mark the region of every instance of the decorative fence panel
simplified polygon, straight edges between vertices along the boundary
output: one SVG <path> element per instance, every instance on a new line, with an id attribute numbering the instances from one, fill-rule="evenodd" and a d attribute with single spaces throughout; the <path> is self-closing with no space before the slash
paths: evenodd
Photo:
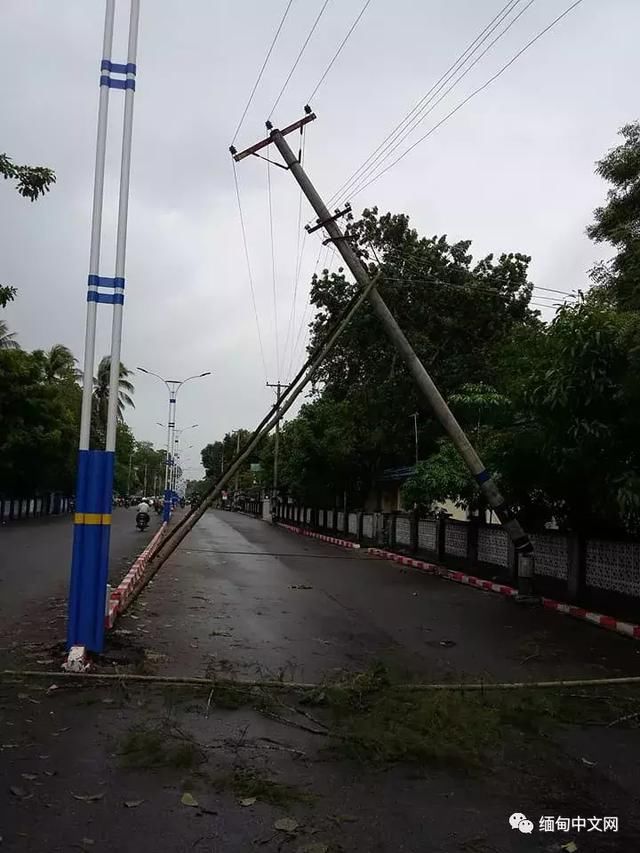
<path id="1" fill-rule="evenodd" d="M 358 535 L 358 518 L 357 513 L 349 513 L 348 518 L 348 530 L 349 534 Z"/>
<path id="2" fill-rule="evenodd" d="M 362 534 L 364 538 L 371 540 L 373 539 L 373 514 L 364 514 L 362 521 Z"/>
<path id="3" fill-rule="evenodd" d="M 467 526 L 463 524 L 447 522 L 445 529 L 445 553 L 454 556 L 467 557 Z"/>
<path id="4" fill-rule="evenodd" d="M 407 517 L 396 516 L 395 539 L 398 544 L 407 545 L 407 546 L 411 544 L 411 534 L 410 521 Z"/>
<path id="5" fill-rule="evenodd" d="M 437 549 L 437 525 L 435 520 L 431 519 L 421 519 L 418 523 L 418 547 L 423 550 L 436 551 Z"/>
<path id="6" fill-rule="evenodd" d="M 342 511 L 338 511 L 337 514 L 337 527 L 339 531 L 344 531 L 344 512 Z"/>
<path id="7" fill-rule="evenodd" d="M 500 566 L 507 567 L 509 562 L 508 557 L 508 538 L 506 532 L 500 527 L 491 525 L 489 526 L 481 526 L 478 531 L 478 560 L 482 562 L 492 563 Z"/>
<path id="8" fill-rule="evenodd" d="M 589 586 L 633 596 L 640 597 L 640 543 L 627 543 L 598 540 L 588 540 L 586 550 L 586 582 Z"/>
<path id="9" fill-rule="evenodd" d="M 534 549 L 535 559 L 535 574 L 566 580 L 568 573 L 568 541 L 566 536 L 549 534 L 532 534 L 531 538 Z"/>

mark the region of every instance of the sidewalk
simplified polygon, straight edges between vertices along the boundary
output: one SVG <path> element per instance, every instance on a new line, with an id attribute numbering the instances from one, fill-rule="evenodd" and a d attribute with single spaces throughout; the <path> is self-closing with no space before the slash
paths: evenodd
<path id="1" fill-rule="evenodd" d="M 313 694 L 276 690 L 176 687 L 130 683 L 100 685 L 42 681 L 0 685 L 4 724 L 0 774 L 7 796 L 0 807 L 3 851 L 136 850 L 145 843 L 157 851 L 308 851 L 391 851 L 473 853 L 558 852 L 572 840 L 578 851 L 632 851 L 640 834 L 638 762 L 640 739 L 633 720 L 608 724 L 638 709 L 638 689 L 517 694 L 456 692 L 434 695 L 389 691 L 384 680 L 512 680 L 638 674 L 638 651 L 634 642 L 539 610 L 521 610 L 511 601 L 419 574 L 356 552 L 342 552 L 237 514 L 208 513 L 118 625 L 100 668 L 109 672 L 331 682 Z M 619 816 L 619 832 L 541 832 L 537 825 L 542 816 Z M 507 819 L 514 811 L 526 814 L 536 826 L 529 835 L 511 829 Z M 333 687 L 339 671 L 359 688 L 347 698 Z"/>

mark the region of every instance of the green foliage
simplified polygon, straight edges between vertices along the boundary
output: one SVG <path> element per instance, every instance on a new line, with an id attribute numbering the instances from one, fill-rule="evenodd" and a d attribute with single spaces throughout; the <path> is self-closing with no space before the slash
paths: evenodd
<path id="1" fill-rule="evenodd" d="M 9 302 L 13 301 L 17 292 L 16 287 L 6 286 L 0 286 L 0 307 L 5 307 Z"/>
<path id="2" fill-rule="evenodd" d="M 122 421 L 117 424 L 116 443 L 116 458 L 114 476 L 114 493 L 125 496 L 133 495 L 148 496 L 155 494 L 161 494 L 164 490 L 164 484 L 166 461 L 166 450 L 155 449 L 150 441 L 137 441 L 128 425 Z"/>
<path id="3" fill-rule="evenodd" d="M 622 310 L 640 310 L 640 122 L 635 121 L 621 128 L 619 132 L 624 141 L 607 153 L 605 157 L 597 163 L 597 173 L 612 186 L 606 197 L 608 202 L 594 211 L 595 222 L 586 231 L 595 242 L 609 242 L 618 252 L 611 261 L 598 264 L 592 272 L 592 278 Z"/>
<path id="4" fill-rule="evenodd" d="M 437 504 L 442 504 L 448 500 L 452 500 L 460 507 L 474 507 L 478 503 L 479 489 L 469 475 L 468 470 L 457 451 L 448 439 L 443 439 L 438 442 L 438 450 L 425 461 L 419 463 L 414 474 L 404 484 L 401 491 L 404 506 L 416 505 L 425 510 L 433 510 Z"/>
<path id="5" fill-rule="evenodd" d="M 55 172 L 46 167 L 33 167 L 25 165 L 18 165 L 5 153 L 0 153 L 0 175 L 6 180 L 15 180 L 15 190 L 22 196 L 34 201 L 41 195 L 45 194 L 56 180 Z M 16 295 L 16 288 L 11 286 L 0 286 L 0 307 L 5 307 Z"/>
<path id="6" fill-rule="evenodd" d="M 109 397 L 110 356 L 104 356 L 99 363 L 96 376 L 94 380 L 94 386 L 92 404 L 92 439 L 97 447 L 103 447 L 106 434 Z M 135 407 L 133 399 L 134 387 L 129 378 L 134 373 L 120 363 L 119 378 L 117 417 L 121 423 L 124 419 L 124 411 L 126 406 Z"/>
<path id="7" fill-rule="evenodd" d="M 251 431 L 244 429 L 239 429 L 234 431 L 227 433 L 222 441 L 218 440 L 205 446 L 201 452 L 202 465 L 205 469 L 207 478 L 213 483 L 217 481 L 222 473 L 230 464 L 237 453 L 238 443 L 241 449 L 252 435 Z M 247 461 L 243 463 L 238 473 L 238 488 L 242 491 L 246 491 L 256 485 L 257 479 L 250 469 L 251 464 L 260 461 L 256 450 Z M 235 477 L 227 484 L 227 488 L 232 488 L 235 483 Z"/>
<path id="8" fill-rule="evenodd" d="M 546 507 L 547 518 L 553 516 L 561 525 L 591 533 L 614 534 L 622 530 L 640 532 L 640 455 L 636 440 L 640 430 L 640 315 L 620 313 L 589 296 L 574 305 L 561 308 L 553 322 L 534 341 L 516 340 L 505 350 L 504 386 L 514 405 L 513 425 L 501 432 L 495 445 L 494 464 L 503 477 L 505 490 L 524 508 Z"/>
<path id="9" fill-rule="evenodd" d="M 16 164 L 4 152 L 0 156 L 0 175 L 6 179 L 15 180 L 15 189 L 20 195 L 33 201 L 37 200 L 40 195 L 45 195 L 56 180 L 55 173 L 49 168 L 40 166 L 36 167 Z"/>
<path id="10" fill-rule="evenodd" d="M 27 353 L 17 349 L 0 349 L 0 482 L 6 495 L 29 495 L 41 490 L 61 490 L 69 493 L 73 491 L 81 392 L 77 384 L 68 378 L 51 381 L 47 378 L 44 360 L 41 353 Z"/>

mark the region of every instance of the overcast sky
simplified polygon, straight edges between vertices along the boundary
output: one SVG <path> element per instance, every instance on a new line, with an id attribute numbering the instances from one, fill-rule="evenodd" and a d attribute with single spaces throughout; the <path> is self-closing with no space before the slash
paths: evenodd
<path id="1" fill-rule="evenodd" d="M 139 365 L 174 379 L 211 369 L 213 376 L 184 386 L 179 396 L 177 426 L 201 425 L 190 433 L 186 466 L 198 464 L 200 447 L 234 428 L 254 426 L 274 397 L 264 382 L 278 380 L 265 163 L 252 157 L 238 166 L 266 365 L 265 377 L 246 271 L 228 146 L 287 0 L 172 0 L 142 0 L 135 108 L 122 361 L 131 369 Z M 617 128 L 638 117 L 640 3 L 636 0 L 585 0 L 498 79 L 379 180 L 352 201 L 356 211 L 376 203 L 382 211 L 407 212 L 421 233 L 473 239 L 473 255 L 516 250 L 532 255 L 531 278 L 537 285 L 566 291 L 587 285 L 587 269 L 607 251 L 591 244 L 583 232 L 607 188 L 594 174 L 594 161 L 616 142 Z M 100 57 L 104 16 L 103 0 L 3 0 L 0 39 L 0 148 L 19 162 L 50 165 L 58 181 L 48 196 L 33 204 L 0 186 L 0 281 L 20 291 L 4 316 L 25 349 L 66 343 L 82 361 Z M 343 183 L 505 4 L 499 0 L 374 0 L 312 103 L 319 119 L 307 128 L 306 162 L 310 176 L 327 198 Z M 281 169 L 271 168 L 281 380 L 288 379 L 288 364 L 302 361 L 304 335 L 297 336 L 320 247 L 319 232 L 305 241 L 294 333 L 287 336 L 295 278 L 298 196 L 292 177 Z M 331 0 L 273 116 L 281 127 L 296 120 L 337 46 L 361 8 L 364 0 Z M 241 149 L 264 136 L 264 121 L 324 0 L 295 0 L 236 143 Z M 426 131 L 569 5 L 571 0 L 538 0 L 429 116 L 410 141 Z M 101 275 L 112 276 L 123 92 L 112 89 Z M 137 438 L 162 445 L 167 399 L 160 381 L 136 375 L 136 409 L 127 416 Z M 113 61 L 125 61 L 128 0 L 118 0 Z M 98 356 L 109 351 L 110 307 L 100 305 Z M 312 217 L 305 205 L 303 223 Z"/>

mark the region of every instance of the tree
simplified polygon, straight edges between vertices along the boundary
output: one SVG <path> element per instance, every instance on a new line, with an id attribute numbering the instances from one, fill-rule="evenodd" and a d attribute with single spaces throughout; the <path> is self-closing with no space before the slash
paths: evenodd
<path id="1" fill-rule="evenodd" d="M 9 332 L 7 324 L 2 320 L 0 320 L 0 350 L 13 349 L 19 349 L 19 345 L 15 339 L 15 333 Z"/>
<path id="2" fill-rule="evenodd" d="M 5 153 L 0 153 L 0 175 L 6 179 L 15 180 L 15 190 L 22 196 L 34 201 L 41 195 L 45 194 L 56 180 L 55 172 L 46 167 L 35 167 L 15 164 L 11 158 Z M 7 303 L 13 300 L 17 291 L 15 287 L 9 286 L 0 286 L 0 307 L 6 307 Z"/>
<path id="3" fill-rule="evenodd" d="M 535 336 L 517 336 L 504 347 L 503 388 L 513 407 L 511 424 L 496 435 L 491 463 L 502 479 L 504 491 L 533 518 L 555 519 L 562 527 L 595 535 L 618 535 L 623 531 L 640 532 L 640 450 L 636 439 L 640 431 L 640 317 L 602 304 L 597 293 L 561 307 L 551 324 Z"/>
<path id="4" fill-rule="evenodd" d="M 438 444 L 438 450 L 425 461 L 419 462 L 414 473 L 403 485 L 401 492 L 404 506 L 417 505 L 421 510 L 433 511 L 436 505 L 451 499 L 458 507 L 476 509 L 479 504 L 480 492 L 458 452 L 448 439 L 441 439 Z"/>
<path id="5" fill-rule="evenodd" d="M 494 384 L 497 346 L 515 327 L 540 325 L 529 306 L 533 286 L 527 281 L 528 256 L 516 253 L 485 257 L 474 263 L 468 240 L 450 244 L 445 236 L 423 237 L 411 228 L 407 215 L 378 214 L 376 207 L 348 224 L 347 231 L 372 275 L 383 273 L 379 288 L 409 340 L 446 397 L 465 383 Z M 319 445 L 317 424 L 306 432 L 314 437 L 304 453 L 300 450 L 305 431 L 298 432 L 296 458 L 301 462 L 298 476 L 289 468 L 290 481 L 302 484 L 304 464 L 318 476 L 312 488 L 341 494 L 345 487 L 356 502 L 372 487 L 383 469 L 412 461 L 414 436 L 409 416 L 418 409 L 420 413 L 420 445 L 426 456 L 435 451 L 442 432 L 368 303 L 363 305 L 319 371 L 314 391 L 326 409 L 317 411 L 319 421 L 333 422 L 344 452 L 340 454 L 339 469 L 319 462 L 327 446 Z M 339 271 L 331 275 L 325 270 L 312 281 L 311 299 L 317 313 L 311 325 L 311 347 L 317 347 L 358 289 Z M 307 408 L 302 419 L 316 418 Z M 332 409 L 331 419 L 324 417 Z"/>
<path id="6" fill-rule="evenodd" d="M 640 122 L 635 121 L 621 128 L 619 132 L 624 141 L 608 152 L 606 156 L 596 164 L 596 172 L 613 186 L 607 193 L 607 203 L 594 211 L 595 222 L 586 230 L 588 234 L 595 242 L 609 242 L 618 252 L 611 261 L 598 264 L 592 272 L 592 278 L 622 310 L 640 310 Z"/>
<path id="7" fill-rule="evenodd" d="M 38 350 L 33 353 L 42 358 L 45 377 L 49 382 L 60 381 L 70 381 L 75 382 L 80 378 L 81 374 L 76 366 L 77 360 L 69 348 L 61 344 L 56 344 L 46 352 Z"/>
<path id="8" fill-rule="evenodd" d="M 219 478 L 222 472 L 231 462 L 236 455 L 239 440 L 241 449 L 252 435 L 252 431 L 244 429 L 239 429 L 234 431 L 226 433 L 222 441 L 218 440 L 205 446 L 201 452 L 202 465 L 205 469 L 206 476 L 214 482 Z M 238 481 L 239 489 L 244 490 L 252 488 L 254 479 L 249 466 L 254 462 L 259 461 L 259 454 L 256 450 L 248 460 L 243 463 L 238 473 Z M 235 484 L 235 477 L 231 483 L 227 484 L 227 489 Z"/>
<path id="9" fill-rule="evenodd" d="M 92 406 L 93 422 L 97 440 L 103 441 L 106 434 L 109 393 L 110 356 L 104 356 L 99 363 L 94 383 Z M 117 417 L 119 421 L 124 421 L 124 411 L 126 406 L 134 407 L 133 395 L 134 387 L 128 378 L 134 374 L 129 370 L 121 362 L 120 367 L 120 376 L 118 390 L 118 398 Z"/>

